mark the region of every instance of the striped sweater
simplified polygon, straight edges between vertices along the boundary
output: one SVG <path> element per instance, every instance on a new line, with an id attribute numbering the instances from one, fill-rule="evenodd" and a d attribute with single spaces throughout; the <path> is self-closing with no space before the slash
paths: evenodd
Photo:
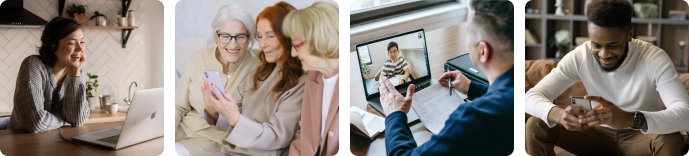
<path id="1" fill-rule="evenodd" d="M 396 62 L 393 62 L 391 58 L 386 59 L 383 65 L 382 72 L 381 70 L 381 75 L 385 76 L 389 78 L 395 77 L 397 75 L 403 75 L 405 74 L 404 69 L 408 69 L 409 68 L 408 64 L 406 60 L 403 56 L 399 55 L 398 54 L 398 58 Z"/>
<path id="2" fill-rule="evenodd" d="M 59 90 L 55 81 L 53 72 L 51 67 L 44 64 L 37 55 L 32 55 L 23 60 L 17 78 L 15 91 L 13 112 L 8 127 L 10 129 L 20 129 L 35 133 L 56 129 L 65 125 L 65 121 L 73 126 L 82 126 L 91 113 L 90 112 L 86 98 L 86 88 L 83 77 L 72 77 L 66 76 Z M 81 72 L 83 76 L 83 70 Z"/>

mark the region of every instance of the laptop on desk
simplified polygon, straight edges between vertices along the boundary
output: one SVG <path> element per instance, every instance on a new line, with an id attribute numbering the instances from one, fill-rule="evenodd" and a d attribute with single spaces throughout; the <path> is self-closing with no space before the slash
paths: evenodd
<path id="1" fill-rule="evenodd" d="M 366 98 L 369 104 L 382 113 L 384 112 L 379 99 L 380 95 L 378 88 L 379 82 L 375 79 L 382 77 L 381 71 L 385 65 L 386 60 L 391 58 L 387 48 L 390 43 L 394 42 L 398 44 L 398 50 L 397 54 L 403 57 L 407 64 L 404 69 L 409 69 L 410 77 L 404 81 L 404 75 L 397 75 L 388 77 L 391 82 L 396 85 L 395 88 L 404 96 L 406 96 L 407 88 L 410 84 L 414 84 L 416 92 L 438 82 L 432 80 L 431 75 L 425 37 L 425 33 L 423 29 L 419 29 L 412 31 L 403 33 L 360 44 L 356 45 L 357 54 L 360 70 L 362 77 Z M 420 119 L 412 108 L 409 113 L 407 113 L 408 123 Z M 404 63 L 399 60 L 391 64 L 399 63 Z M 395 69 L 394 73 L 398 73 L 398 71 L 403 69 Z"/>
<path id="2" fill-rule="evenodd" d="M 113 149 L 119 149 L 154 139 L 163 136 L 163 119 L 164 115 L 163 104 L 163 88 L 156 88 L 154 89 L 149 89 L 136 91 L 123 125 L 116 127 L 73 137 L 71 138 L 74 140 L 106 147 Z"/>

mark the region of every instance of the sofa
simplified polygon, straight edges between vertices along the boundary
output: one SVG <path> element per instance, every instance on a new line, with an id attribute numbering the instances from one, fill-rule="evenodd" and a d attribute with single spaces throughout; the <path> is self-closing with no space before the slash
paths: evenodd
<path id="1" fill-rule="evenodd" d="M 525 92 L 532 88 L 549 73 L 553 69 L 557 66 L 557 62 L 550 60 L 525 60 Z M 569 96 L 582 96 L 587 95 L 587 93 L 582 82 L 576 82 L 553 101 L 553 103 L 559 107 L 564 108 L 568 107 L 570 104 Z M 689 73 L 679 73 L 679 79 L 689 93 Z M 572 154 L 556 146 L 555 151 L 556 155 L 561 156 L 568 156 Z M 689 144 L 687 144 L 683 152 L 685 155 L 689 149 Z M 525 122 L 532 116 L 528 114 L 525 114 Z M 689 143 L 689 139 L 685 136 L 685 143 Z M 665 106 L 661 103 L 661 108 L 665 110 Z"/>
<path id="2" fill-rule="evenodd" d="M 197 51 L 204 48 L 208 48 L 207 44 L 208 40 L 207 38 L 186 38 L 188 39 L 183 39 L 175 43 L 175 76 L 176 74 L 175 81 L 175 88 L 177 86 L 181 76 L 183 73 L 187 63 L 188 59 Z"/>

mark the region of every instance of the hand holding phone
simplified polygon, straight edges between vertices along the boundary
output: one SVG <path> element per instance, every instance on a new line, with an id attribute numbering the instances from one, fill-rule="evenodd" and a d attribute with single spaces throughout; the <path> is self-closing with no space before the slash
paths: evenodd
<path id="1" fill-rule="evenodd" d="M 213 70 L 205 70 L 205 76 L 209 84 L 214 84 L 212 85 L 217 86 L 218 90 L 222 93 L 215 93 L 214 89 L 210 89 L 213 96 L 214 97 L 217 99 L 219 99 L 217 95 L 219 94 L 222 95 L 225 91 L 223 86 L 224 86 L 221 80 L 218 72 Z M 220 96 L 227 100 L 224 96 Z"/>
<path id="2" fill-rule="evenodd" d="M 572 107 L 577 107 L 582 108 L 588 111 L 590 111 L 592 110 L 591 101 L 583 99 L 585 98 L 583 97 L 579 97 L 571 96 L 570 98 Z"/>

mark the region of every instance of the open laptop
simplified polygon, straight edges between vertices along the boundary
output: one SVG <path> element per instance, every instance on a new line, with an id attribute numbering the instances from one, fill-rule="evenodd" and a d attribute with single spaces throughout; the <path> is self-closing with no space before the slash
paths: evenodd
<path id="1" fill-rule="evenodd" d="M 163 136 L 163 119 L 164 115 L 163 102 L 163 88 L 157 88 L 153 89 L 149 89 L 136 91 L 124 122 L 123 126 L 116 127 L 73 137 L 71 138 L 74 140 L 102 146 L 114 149 L 119 149 L 157 138 Z"/>
<path id="2" fill-rule="evenodd" d="M 425 38 L 425 33 L 423 29 L 419 29 L 412 31 L 403 33 L 360 44 L 356 45 L 358 59 L 364 87 L 366 98 L 370 105 L 380 112 L 384 112 L 379 100 L 380 94 L 377 87 L 379 83 L 376 79 L 377 74 L 379 78 L 383 76 L 381 73 L 386 60 L 391 58 L 387 48 L 390 43 L 394 42 L 398 44 L 398 50 L 397 55 L 403 56 L 407 64 L 404 68 L 409 69 L 410 77 L 404 81 L 404 75 L 396 75 L 388 78 L 392 83 L 396 85 L 395 87 L 402 95 L 406 96 L 407 88 L 410 84 L 414 84 L 416 92 L 438 82 L 431 80 L 431 76 Z M 408 114 L 408 123 L 417 120 L 418 116 L 412 108 Z M 398 60 L 391 64 L 400 64 L 402 60 Z M 393 73 L 398 73 L 396 69 Z"/>

